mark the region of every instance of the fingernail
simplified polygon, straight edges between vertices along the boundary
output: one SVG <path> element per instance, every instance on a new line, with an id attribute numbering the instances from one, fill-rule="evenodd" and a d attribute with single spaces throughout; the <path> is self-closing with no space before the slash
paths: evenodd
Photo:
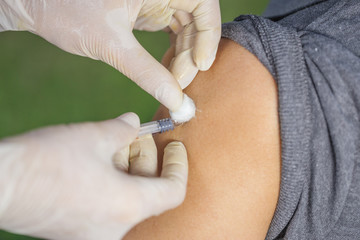
<path id="1" fill-rule="evenodd" d="M 176 153 L 185 151 L 186 153 L 186 148 L 185 146 L 182 142 L 178 141 L 173 141 L 166 145 L 165 150 L 164 148 L 164 152 L 168 152 L 169 151 L 174 153 L 176 152 L 178 152 Z"/>
<path id="2" fill-rule="evenodd" d="M 135 113 L 129 112 L 130 113 L 126 113 L 116 118 L 117 119 L 121 120 L 129 125 L 134 128 L 139 128 L 140 124 L 140 122 L 139 118 Z"/>
<path id="3" fill-rule="evenodd" d="M 170 143 L 166 146 L 173 147 L 171 146 L 175 147 L 179 147 L 185 150 L 186 149 L 183 143 L 179 141 L 174 141 Z"/>
<path id="4" fill-rule="evenodd" d="M 199 62 L 198 64 L 197 62 L 197 67 L 202 71 L 206 71 L 210 68 L 214 61 L 216 56 L 216 51 L 217 53 L 216 49 L 208 58 L 204 60 Z"/>
<path id="5" fill-rule="evenodd" d="M 198 71 L 197 67 L 196 69 L 189 71 L 185 72 L 181 77 L 179 77 L 178 81 L 181 88 L 182 89 L 184 89 L 189 86 L 192 81 L 193 81 L 196 76 L 198 72 Z"/>

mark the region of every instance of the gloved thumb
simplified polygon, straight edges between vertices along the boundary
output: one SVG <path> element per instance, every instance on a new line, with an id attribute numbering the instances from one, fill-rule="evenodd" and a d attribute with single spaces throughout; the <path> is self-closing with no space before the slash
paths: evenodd
<path id="1" fill-rule="evenodd" d="M 144 217 L 148 217 L 160 214 L 165 211 L 179 206 L 184 200 L 186 194 L 186 190 L 188 173 L 188 168 L 187 153 L 184 145 L 180 142 L 170 142 L 164 150 L 162 170 L 160 178 L 146 179 L 138 179 L 142 180 L 139 189 L 142 189 L 143 194 L 142 198 L 145 208 Z"/>
<path id="2" fill-rule="evenodd" d="M 103 146 L 103 150 L 112 154 L 121 150 L 130 145 L 134 140 L 137 136 L 139 130 L 140 124 L 139 117 L 134 113 L 126 113 L 114 119 L 108 120 L 96 123 L 93 123 L 92 127 L 87 128 L 86 136 L 88 140 L 92 139 L 99 145 Z"/>
<path id="3" fill-rule="evenodd" d="M 176 111 L 182 104 L 183 96 L 181 88 L 170 72 L 164 67 L 144 49 L 136 39 L 132 33 L 122 33 L 128 36 L 123 36 L 117 41 L 110 40 L 105 42 L 102 48 L 99 58 L 103 61 L 112 66 L 124 74 L 137 84 L 143 89 L 150 94 L 166 107 L 172 111 Z"/>

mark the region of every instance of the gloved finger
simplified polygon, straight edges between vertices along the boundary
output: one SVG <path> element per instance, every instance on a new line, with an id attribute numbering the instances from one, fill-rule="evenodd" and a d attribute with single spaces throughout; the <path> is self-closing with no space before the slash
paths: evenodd
<path id="1" fill-rule="evenodd" d="M 176 207 L 182 203 L 185 197 L 187 181 L 188 171 L 187 153 L 184 145 L 180 142 L 171 142 L 164 148 L 163 166 L 160 178 L 148 179 L 137 179 L 141 180 L 139 188 L 143 191 L 142 198 L 145 207 L 143 214 L 145 218 L 153 215 L 157 215 L 165 211 Z"/>
<path id="2" fill-rule="evenodd" d="M 169 34 L 170 46 L 165 53 L 162 58 L 161 63 L 163 66 L 169 69 L 171 62 L 175 56 L 176 42 L 177 37 L 178 37 L 175 33 L 171 32 Z"/>
<path id="3" fill-rule="evenodd" d="M 183 94 L 179 85 L 170 72 L 164 67 L 142 47 L 131 33 L 122 33 L 121 39 L 105 41 L 100 54 L 99 58 L 117 69 L 131 79 L 165 106 L 172 111 L 178 110 L 182 103 L 183 98 Z M 124 34 L 128 34 L 128 36 L 124 36 Z"/>
<path id="4" fill-rule="evenodd" d="M 197 30 L 194 22 L 191 23 L 185 26 L 183 32 L 178 35 L 176 43 L 176 55 L 180 53 L 193 47 L 195 43 L 195 39 L 197 34 Z"/>
<path id="5" fill-rule="evenodd" d="M 179 23 L 183 26 L 185 26 L 189 24 L 193 21 L 193 18 L 191 14 L 182 10 L 178 10 L 174 13 L 173 17 L 177 19 Z"/>
<path id="6" fill-rule="evenodd" d="M 192 21 L 192 15 L 183 11 L 179 10 L 175 12 L 170 22 L 169 26 L 173 33 L 178 34 L 183 31 L 184 27 Z"/>
<path id="7" fill-rule="evenodd" d="M 121 171 L 128 172 L 129 166 L 130 147 L 131 146 L 128 146 L 123 149 L 115 153 L 112 160 L 113 160 L 113 165 L 114 163 L 115 168 Z"/>
<path id="8" fill-rule="evenodd" d="M 137 138 L 130 146 L 130 152 L 129 163 L 130 163 L 129 170 L 129 174 L 136 175 L 148 177 L 153 177 L 157 176 L 157 149 L 153 138 L 151 134 L 150 134 Z"/>
<path id="9" fill-rule="evenodd" d="M 191 48 L 180 53 L 173 59 L 170 66 L 170 70 L 173 75 L 177 81 L 178 81 L 181 88 L 184 89 L 191 83 L 197 74 L 199 70 L 195 65 L 193 61 L 192 56 L 193 49 Z"/>
<path id="10" fill-rule="evenodd" d="M 113 156 L 112 161 L 115 168 L 121 171 L 128 172 L 129 166 L 130 146 L 131 143 L 132 141 L 133 143 L 134 138 L 132 138 L 131 142 L 129 142 L 128 143 L 126 146 L 119 151 L 116 152 Z M 124 114 L 120 116 L 117 119 L 129 118 L 129 120 L 133 125 L 132 121 L 136 121 L 139 122 L 138 116 L 134 117 L 134 119 L 130 119 L 134 116 L 128 115 L 130 116 L 127 116 Z"/>
<path id="11" fill-rule="evenodd" d="M 134 28 L 138 30 L 157 31 L 162 29 L 169 25 L 170 21 L 171 21 L 172 17 L 176 10 L 169 7 L 167 1 L 151 0 L 142 1 L 142 6 L 138 15 L 137 16 Z"/>
<path id="12" fill-rule="evenodd" d="M 173 16 L 168 27 L 170 28 L 172 32 L 176 34 L 180 33 L 183 29 L 183 25 L 181 25 L 181 23 L 174 17 Z"/>
<path id="13" fill-rule="evenodd" d="M 178 35 L 177 35 L 174 33 L 170 33 L 169 36 L 170 44 L 170 48 L 172 48 L 173 46 L 174 50 L 174 56 L 175 54 L 176 46 L 176 42 Z"/>
<path id="14" fill-rule="evenodd" d="M 171 62 L 174 58 L 175 54 L 175 45 L 171 45 L 170 47 L 165 53 L 162 58 L 161 63 L 164 67 L 168 68 L 170 66 Z"/>
<path id="15" fill-rule="evenodd" d="M 217 50 L 221 35 L 221 20 L 219 2 L 218 0 L 198 0 L 194 1 L 172 0 L 170 6 L 178 10 L 183 10 L 187 12 L 192 13 L 196 27 L 198 32 L 196 37 L 193 55 L 194 61 L 199 69 L 203 71 L 208 70 L 212 64 L 215 58 Z"/>
<path id="16" fill-rule="evenodd" d="M 119 151 L 130 145 L 137 136 L 139 130 L 140 122 L 138 116 L 134 113 L 125 113 L 117 118 L 100 122 L 87 124 L 85 126 L 86 133 L 85 131 L 87 141 L 93 141 L 97 143 L 92 145 L 100 148 L 99 151 L 105 151 L 110 153 L 108 154 L 114 154 Z"/>
<path id="17" fill-rule="evenodd" d="M 192 81 L 195 77 L 198 72 L 198 69 L 193 60 L 193 47 L 196 34 L 196 28 L 194 22 L 186 25 L 182 33 L 179 34 L 176 41 L 176 50 L 175 57 L 172 61 L 169 69 L 172 73 L 174 77 L 179 83 L 182 89 L 186 88 Z"/>

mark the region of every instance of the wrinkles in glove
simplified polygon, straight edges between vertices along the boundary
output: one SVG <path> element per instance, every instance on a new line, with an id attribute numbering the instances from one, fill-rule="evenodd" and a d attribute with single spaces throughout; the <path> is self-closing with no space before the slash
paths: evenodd
<path id="1" fill-rule="evenodd" d="M 116 119 L 93 123 L 94 122 L 57 126 L 44 128 L 0 141 L 0 228 L 13 232 L 45 238 L 81 240 L 94 239 L 120 239 L 131 227 L 148 217 L 159 214 L 180 204 L 185 196 L 187 177 L 187 154 L 184 146 L 178 142 L 172 142 L 165 148 L 163 167 L 159 177 L 157 166 L 157 151 L 152 136 L 146 136 L 135 140 L 139 129 L 139 119 L 135 114 L 127 113 Z"/>
<path id="2" fill-rule="evenodd" d="M 106 62 L 123 73 L 158 100 L 165 106 L 172 111 L 178 110 L 182 103 L 182 92 L 177 80 L 181 82 L 185 77 L 187 83 L 192 81 L 194 77 L 194 70 L 207 70 L 214 60 L 220 38 L 221 24 L 219 4 L 218 0 L 75 0 L 71 1 L 55 0 L 32 1 L 22 0 L 2 0 L 0 4 L 0 30 L 27 30 L 39 35 L 66 51 Z M 174 61 L 172 69 L 173 75 L 149 54 L 138 42 L 132 33 L 132 29 L 155 31 L 170 27 L 175 33 L 184 33 L 177 42 L 181 45 L 178 55 L 179 59 Z M 190 33 L 194 36 L 190 39 L 183 36 Z M 185 70 L 183 75 L 179 76 L 180 70 Z"/>

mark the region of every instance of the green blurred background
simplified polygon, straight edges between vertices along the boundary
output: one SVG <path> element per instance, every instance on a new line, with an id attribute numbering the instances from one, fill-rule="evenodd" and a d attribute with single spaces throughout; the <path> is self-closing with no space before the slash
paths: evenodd
<path id="1" fill-rule="evenodd" d="M 120 73 L 111 67 L 101 62 L 69 54 L 50 44 L 38 36 L 25 32 L 2 32 L 0 38 L 0 138 L 21 133 L 28 130 L 44 126 L 65 123 L 88 121 L 96 121 L 113 118 L 123 113 L 131 111 L 136 113 L 140 116 L 141 122 L 150 121 L 159 104 L 157 101 Z M 268 0 L 221 0 L 222 22 L 227 22 L 232 20 L 240 14 L 261 14 L 265 8 Z M 167 34 L 160 32 L 155 33 L 141 32 L 136 31 L 135 35 L 142 45 L 159 61 L 169 45 Z M 15 240 L 36 239 L 0 231 L 0 240 Z"/>

